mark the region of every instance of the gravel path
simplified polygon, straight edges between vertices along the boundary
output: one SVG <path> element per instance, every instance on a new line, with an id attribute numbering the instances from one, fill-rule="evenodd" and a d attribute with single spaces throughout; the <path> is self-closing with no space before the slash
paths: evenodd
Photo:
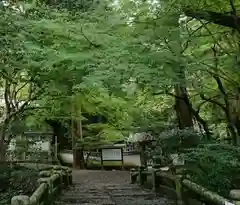
<path id="1" fill-rule="evenodd" d="M 129 172 L 125 171 L 93 171 L 86 170 L 82 171 L 73 171 L 73 179 L 74 185 L 72 186 L 66 191 L 60 197 L 55 203 L 57 205 L 121 205 L 174 205 L 175 203 L 163 197 L 159 197 L 149 190 L 142 189 L 136 184 L 132 185 L 128 182 L 130 182 L 130 176 Z"/>

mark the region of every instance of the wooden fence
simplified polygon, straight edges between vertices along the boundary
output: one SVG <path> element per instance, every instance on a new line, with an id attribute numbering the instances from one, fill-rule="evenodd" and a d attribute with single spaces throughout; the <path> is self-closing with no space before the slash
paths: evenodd
<path id="1" fill-rule="evenodd" d="M 35 190 L 31 196 L 27 196 L 23 195 L 14 196 L 11 200 L 11 205 L 50 205 L 61 191 L 63 189 L 67 187 L 72 184 L 72 173 L 70 169 L 66 167 L 58 166 L 50 166 L 45 168 L 40 171 L 39 175 L 38 184 L 39 184 L 37 189 Z"/>
<path id="2" fill-rule="evenodd" d="M 138 182 L 142 186 L 147 182 L 148 178 L 151 178 L 152 188 L 154 192 L 161 186 L 169 186 L 169 183 L 166 183 L 166 181 L 171 182 L 176 193 L 176 197 L 177 205 L 193 205 L 191 204 L 198 205 L 240 205 L 240 200 L 238 201 L 227 199 L 217 194 L 212 192 L 201 186 L 193 182 L 188 179 L 184 179 L 181 175 L 175 175 L 170 172 L 165 170 L 158 165 L 154 165 L 152 169 L 148 169 L 143 166 L 139 166 L 138 169 L 131 169 L 131 182 L 134 183 Z"/>

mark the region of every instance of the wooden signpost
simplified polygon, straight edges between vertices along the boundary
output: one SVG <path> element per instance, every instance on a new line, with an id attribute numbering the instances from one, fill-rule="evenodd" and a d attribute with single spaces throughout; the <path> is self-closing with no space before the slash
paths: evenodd
<path id="1" fill-rule="evenodd" d="M 124 165 L 123 167 L 123 147 L 116 146 L 112 145 L 114 146 L 103 146 L 101 149 L 101 168 L 104 169 L 104 162 L 111 162 L 109 161 L 114 162 L 121 162 L 121 166 L 123 170 Z"/>

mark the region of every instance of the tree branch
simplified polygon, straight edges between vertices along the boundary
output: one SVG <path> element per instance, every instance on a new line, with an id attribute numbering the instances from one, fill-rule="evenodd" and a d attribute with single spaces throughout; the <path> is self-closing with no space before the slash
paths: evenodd
<path id="1" fill-rule="evenodd" d="M 235 23 L 237 28 L 236 28 L 240 34 L 240 23 L 238 22 L 238 18 L 236 8 L 235 9 L 234 1 L 233 0 L 229 0 L 230 5 L 232 9 L 232 14 L 234 17 Z"/>
<path id="2" fill-rule="evenodd" d="M 207 122 L 200 116 L 198 111 L 195 110 L 190 102 L 183 97 L 175 95 L 175 94 L 165 91 L 166 92 L 154 93 L 154 95 L 164 94 L 172 96 L 176 98 L 184 101 L 187 105 L 191 112 L 195 118 L 202 126 L 208 136 L 210 136 L 212 134 L 210 130 L 209 129 Z"/>
<path id="3" fill-rule="evenodd" d="M 83 31 L 83 27 L 81 25 L 81 32 L 84 38 L 89 42 L 90 46 L 92 46 L 96 48 L 99 48 L 100 46 L 100 44 L 93 43 L 84 33 Z"/>
<path id="4" fill-rule="evenodd" d="M 188 38 L 186 42 L 185 41 L 182 47 L 183 47 L 181 50 L 182 55 L 188 47 L 189 44 L 192 39 L 192 36 L 197 32 L 208 24 L 209 24 L 209 22 L 205 22 L 207 23 L 203 24 L 196 29 L 190 33 L 189 30 L 187 30 L 189 38 L 188 36 Z"/>
<path id="5" fill-rule="evenodd" d="M 195 19 L 199 20 L 203 20 L 207 21 L 223 26 L 235 29 L 238 31 L 239 31 L 240 21 L 240 16 L 230 15 L 228 15 L 224 13 L 215 12 L 206 10 L 207 11 L 195 11 L 191 9 L 184 9 L 184 12 L 186 16 L 195 18 Z"/>
<path id="6" fill-rule="evenodd" d="M 4 97 L 6 109 L 6 114 L 9 115 L 11 111 L 11 105 L 9 100 L 10 94 L 10 85 L 8 80 L 6 79 L 5 78 L 4 93 Z"/>
<path id="7" fill-rule="evenodd" d="M 210 102 L 217 105 L 224 110 L 225 113 L 226 111 L 226 109 L 224 105 L 217 101 L 211 98 L 207 98 L 203 93 L 200 93 L 200 98 L 201 96 L 202 100 L 204 100 L 208 102 Z"/>

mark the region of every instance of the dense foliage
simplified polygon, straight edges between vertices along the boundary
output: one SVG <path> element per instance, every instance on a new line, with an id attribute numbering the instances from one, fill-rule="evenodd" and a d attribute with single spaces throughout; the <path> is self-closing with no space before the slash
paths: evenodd
<path id="1" fill-rule="evenodd" d="M 191 164 L 191 167 L 189 172 L 191 179 L 197 182 L 208 189 L 219 193 L 223 196 L 228 197 L 230 189 L 235 189 L 239 188 L 239 177 L 238 172 L 239 174 L 240 164 L 239 157 L 240 151 L 238 147 L 234 148 L 230 145 L 214 144 L 209 144 L 205 145 L 202 145 L 195 149 L 190 150 L 185 156 L 187 162 Z"/>
<path id="2" fill-rule="evenodd" d="M 14 165 L 5 165 L 1 164 L 0 167 L 0 178 L 1 182 L 0 189 L 0 199 L 1 199 L 0 203 L 1 205 L 10 204 L 11 202 L 11 198 L 16 195 L 22 195 L 20 194 L 27 195 L 31 195 L 36 188 L 37 187 L 38 171 Z"/>

